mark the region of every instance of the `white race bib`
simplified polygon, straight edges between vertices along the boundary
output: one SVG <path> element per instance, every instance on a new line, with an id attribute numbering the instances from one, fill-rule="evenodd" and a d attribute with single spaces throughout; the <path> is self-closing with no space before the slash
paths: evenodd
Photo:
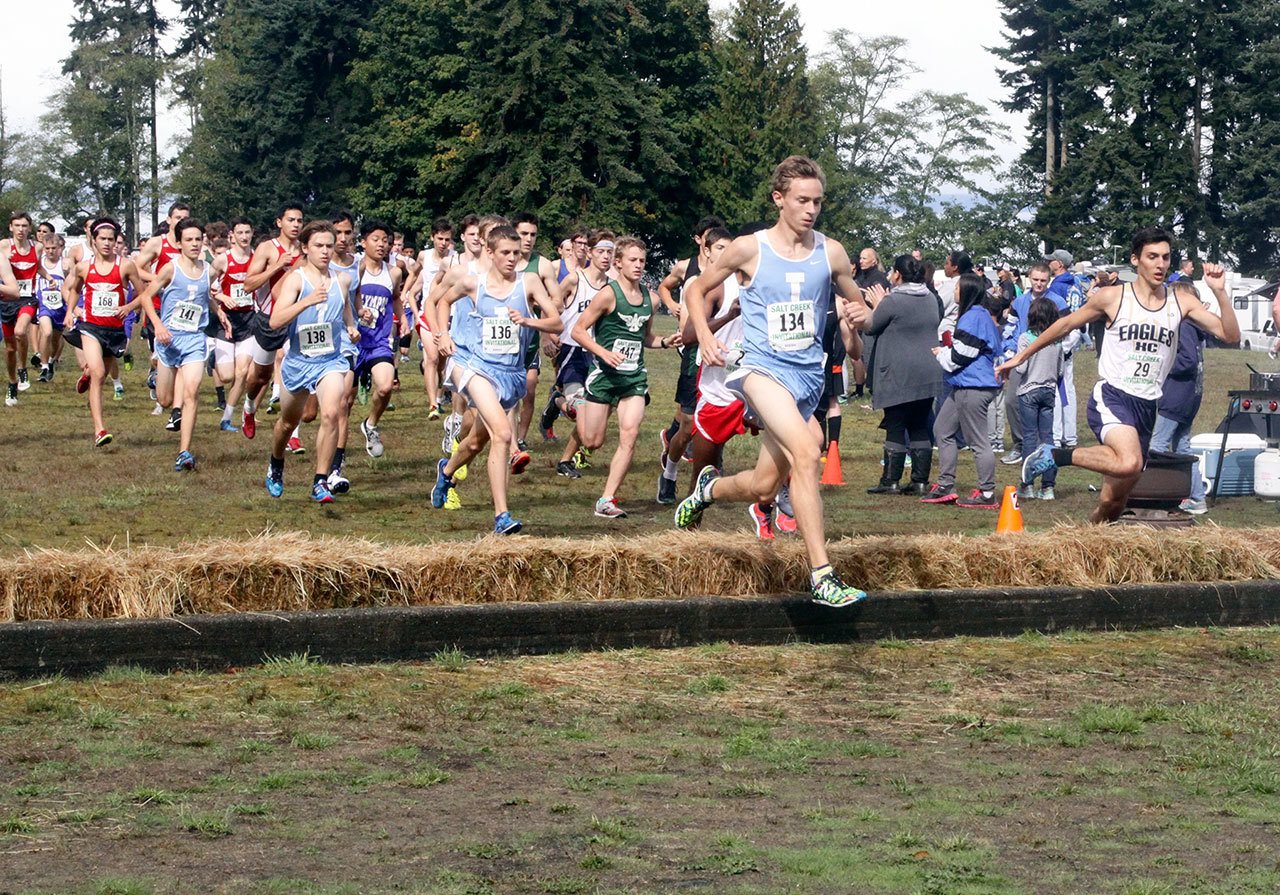
<path id="1" fill-rule="evenodd" d="M 319 357 L 334 353 L 336 348 L 332 340 L 332 324 L 326 322 L 299 325 L 297 329 L 299 349 L 304 356 L 311 357 Z"/>
<path id="2" fill-rule="evenodd" d="M 813 343 L 815 336 L 815 327 L 813 303 L 808 301 L 774 303 L 767 306 L 768 339 L 770 346 L 776 351 L 787 352 L 803 350 Z"/>
<path id="3" fill-rule="evenodd" d="M 64 307 L 64 303 L 61 291 L 58 289 L 46 289 L 42 291 L 41 300 L 44 307 L 50 310 L 59 310 Z"/>
<path id="4" fill-rule="evenodd" d="M 250 307 L 253 302 L 253 298 L 251 294 L 247 293 L 242 283 L 232 283 L 230 286 L 230 305 L 235 308 L 241 309 Z"/>
<path id="5" fill-rule="evenodd" d="M 28 280 L 19 280 L 19 298 L 30 298 L 34 293 L 34 280 L 26 279 Z"/>
<path id="6" fill-rule="evenodd" d="M 733 345 L 728 348 L 725 357 L 725 369 L 726 375 L 736 372 L 739 368 L 744 355 L 743 345 L 741 341 L 736 341 Z"/>
<path id="7" fill-rule="evenodd" d="M 482 352 L 491 355 L 513 355 L 518 353 L 519 349 L 518 325 L 508 317 L 498 317 L 484 317 L 482 323 Z"/>
<path id="8" fill-rule="evenodd" d="M 620 339 L 615 339 L 612 346 L 611 350 L 622 355 L 624 359 L 615 369 L 619 372 L 633 372 L 639 369 L 639 359 L 641 354 L 642 344 L 640 340 Z"/>
<path id="9" fill-rule="evenodd" d="M 114 288 L 108 286 L 102 289 L 93 289 L 90 298 L 90 311 L 93 316 L 102 317 L 109 317 L 114 315 L 118 309 L 118 295 Z"/>
<path id="10" fill-rule="evenodd" d="M 186 301 L 177 301 L 173 306 L 168 326 L 171 331 L 192 333 L 197 331 L 202 313 L 202 308 L 198 303 Z"/>

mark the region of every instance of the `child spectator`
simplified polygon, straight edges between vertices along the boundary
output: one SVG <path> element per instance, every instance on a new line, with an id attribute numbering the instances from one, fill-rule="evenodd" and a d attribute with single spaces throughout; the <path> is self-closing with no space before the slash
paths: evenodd
<path id="1" fill-rule="evenodd" d="M 1057 387 L 1064 365 L 1063 347 L 1060 342 L 1034 355 L 1015 369 L 1023 377 L 1017 391 L 1024 440 L 1023 449 L 1028 455 L 1043 443 L 1053 446 L 1053 421 Z M 1019 337 L 1017 350 L 1021 351 L 1058 320 L 1059 314 L 1057 306 L 1049 298 L 1037 298 L 1029 305 L 1027 330 Z M 1037 491 L 1033 482 L 1021 482 L 1019 489 L 1019 497 L 1055 500 L 1056 469 L 1043 474 L 1041 490 Z"/>

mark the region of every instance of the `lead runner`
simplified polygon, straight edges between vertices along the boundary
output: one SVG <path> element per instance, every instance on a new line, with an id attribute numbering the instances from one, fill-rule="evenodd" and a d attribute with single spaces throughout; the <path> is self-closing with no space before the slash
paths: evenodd
<path id="1" fill-rule="evenodd" d="M 1100 444 L 1083 448 L 1054 448 L 1044 443 L 1024 460 L 1022 481 L 1028 482 L 1058 467 L 1070 465 L 1100 473 L 1104 476 L 1099 502 L 1089 519 L 1095 524 L 1118 520 L 1145 467 L 1160 395 L 1177 353 L 1179 326 L 1188 317 L 1199 329 L 1229 345 L 1240 341 L 1239 326 L 1225 287 L 1225 270 L 1220 264 L 1205 264 L 1204 279 L 1217 300 L 1220 317 L 1212 313 L 1193 295 L 1181 295 L 1168 287 L 1166 277 L 1171 263 L 1173 236 L 1160 228 L 1144 228 L 1133 235 L 1130 261 L 1137 273 L 1136 282 L 1098 289 L 1081 309 L 1061 318 L 1022 351 L 995 369 L 999 380 L 1032 355 L 1069 334 L 1096 321 L 1106 321 L 1098 363 L 1099 379 L 1088 402 L 1087 419 Z"/>
<path id="2" fill-rule="evenodd" d="M 843 245 L 813 230 L 825 191 L 825 176 L 819 164 L 802 156 L 790 156 L 778 165 L 771 179 L 772 197 L 780 216 L 773 227 L 737 238 L 712 266 L 692 282 L 685 296 L 687 312 L 697 334 L 704 365 L 724 366 L 726 351 L 708 323 L 705 295 L 737 272 L 745 279 L 738 299 L 743 327 L 743 355 L 737 370 L 725 381 L 729 389 L 740 395 L 762 428 L 762 444 L 756 468 L 723 478 L 712 465 L 700 470 L 692 493 L 676 508 L 676 526 L 684 529 L 699 521 L 704 510 L 717 500 L 753 503 L 772 500 L 790 471 L 790 494 L 810 565 L 811 600 L 836 608 L 866 599 L 865 592 L 842 582 L 829 564 L 819 488 L 820 442 L 809 424 L 825 387 L 821 324 L 836 291 L 838 324 L 850 356 L 860 357 L 860 342 L 853 328 L 865 318 L 866 306 L 852 277 L 851 263 Z"/>

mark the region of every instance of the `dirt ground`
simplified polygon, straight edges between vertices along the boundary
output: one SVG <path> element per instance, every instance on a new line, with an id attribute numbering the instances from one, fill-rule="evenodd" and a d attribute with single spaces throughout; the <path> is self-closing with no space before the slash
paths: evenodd
<path id="1" fill-rule="evenodd" d="M 297 656 L 234 673 L 153 675 L 122 668 L 81 682 L 57 679 L 0 686 L 0 893 L 483 893 L 708 892 L 1061 893 L 1273 893 L 1280 889 L 1280 658 L 1280 630 L 1175 630 L 1155 633 L 753 648 L 724 645 L 669 651 L 640 650 L 481 662 L 451 651 L 422 664 L 328 667 Z"/>

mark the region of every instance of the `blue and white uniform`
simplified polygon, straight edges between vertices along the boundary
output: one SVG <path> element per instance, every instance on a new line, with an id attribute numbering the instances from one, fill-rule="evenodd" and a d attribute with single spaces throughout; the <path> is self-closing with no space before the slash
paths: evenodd
<path id="1" fill-rule="evenodd" d="M 53 266 L 49 267 L 42 256 L 36 284 L 39 300 L 38 318 L 49 318 L 56 329 L 61 329 L 64 324 L 66 308 L 61 290 L 65 279 L 61 261 L 55 262 Z"/>
<path id="2" fill-rule="evenodd" d="M 525 285 L 525 277 L 521 273 L 508 293 L 500 295 L 489 291 L 486 274 L 480 277 L 475 297 L 454 304 L 454 319 L 459 322 L 452 381 L 471 403 L 470 386 L 476 375 L 490 381 L 505 411 L 513 407 L 526 395 L 527 383 L 524 357 L 533 336 L 533 330 L 512 321 L 508 312 L 514 309 L 527 318 L 531 313 Z M 470 306 L 464 313 L 461 307 L 467 302 Z"/>
<path id="3" fill-rule="evenodd" d="M 314 392 L 321 379 L 332 373 L 346 374 L 351 369 L 348 357 L 355 354 L 355 348 L 347 333 L 344 318 L 347 297 L 343 294 L 337 276 L 331 275 L 326 302 L 305 309 L 288 326 L 287 352 L 281 364 L 281 376 L 285 388 L 292 392 L 305 391 Z M 302 281 L 298 301 L 304 300 L 316 289 L 299 269 L 295 274 Z"/>
<path id="4" fill-rule="evenodd" d="M 756 271 L 750 281 L 742 287 L 739 297 L 743 334 L 743 355 L 739 367 L 726 381 L 727 388 L 747 401 L 741 385 L 752 372 L 768 376 L 791 393 L 803 418 L 807 420 L 813 415 L 824 390 L 824 353 L 822 345 L 823 328 L 832 300 L 832 273 L 825 249 L 825 235 L 815 232 L 812 252 L 800 259 L 785 259 L 770 246 L 766 229 L 755 233 L 759 248 Z"/>
<path id="5" fill-rule="evenodd" d="M 374 314 L 372 322 L 366 326 L 357 316 L 357 324 L 360 334 L 357 357 L 357 374 L 362 375 L 379 363 L 394 363 L 394 351 L 391 344 L 392 327 L 394 323 L 391 266 L 384 262 L 378 274 L 365 272 L 359 285 L 360 305 Z"/>
<path id="6" fill-rule="evenodd" d="M 208 263 L 200 262 L 200 272 L 194 278 L 185 273 L 178 258 L 174 258 L 171 264 L 173 272 L 171 281 L 162 292 L 159 313 L 161 321 L 171 335 L 171 342 L 166 345 L 156 341 L 155 349 L 158 361 L 166 367 L 177 368 L 192 363 L 203 363 L 207 356 L 207 338 L 205 334 L 209 319 L 210 288 Z"/>

